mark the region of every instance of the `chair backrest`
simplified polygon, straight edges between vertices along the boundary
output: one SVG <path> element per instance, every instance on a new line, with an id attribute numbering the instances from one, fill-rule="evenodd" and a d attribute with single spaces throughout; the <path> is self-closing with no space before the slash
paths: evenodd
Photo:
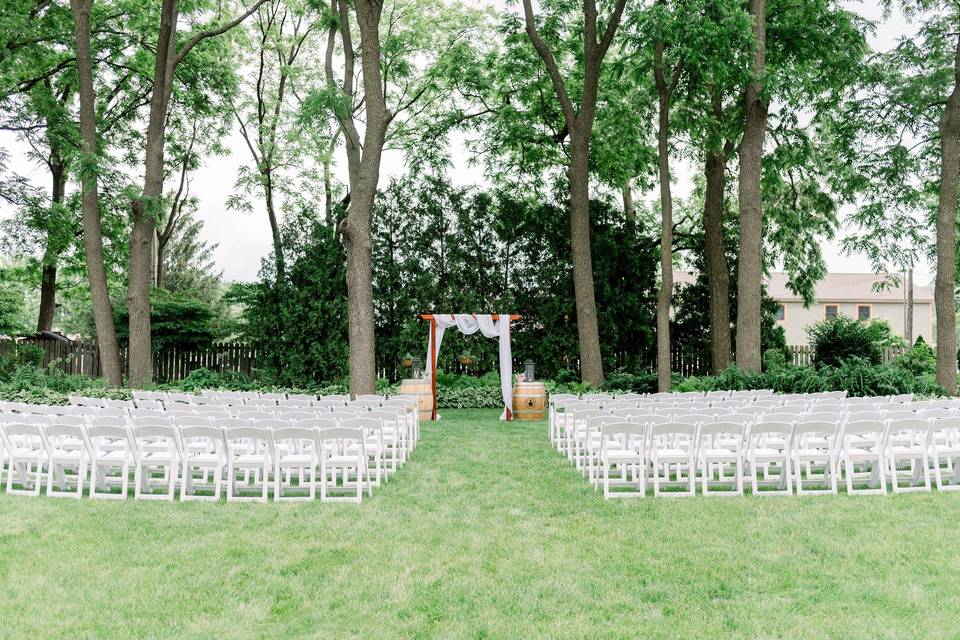
<path id="1" fill-rule="evenodd" d="M 663 424 L 673 422 L 673 418 L 670 416 L 640 413 L 630 416 L 629 422 L 637 424 Z"/>
<path id="2" fill-rule="evenodd" d="M 270 430 L 252 426 L 226 428 L 223 432 L 226 441 L 228 454 L 232 455 L 237 453 L 248 454 L 266 454 L 272 449 L 272 442 Z"/>
<path id="3" fill-rule="evenodd" d="M 107 406 L 105 399 L 101 398 L 93 398 L 81 396 L 74 396 L 68 396 L 68 400 L 71 405 L 78 406 L 100 407 L 102 408 Z"/>
<path id="4" fill-rule="evenodd" d="M 372 431 L 379 430 L 382 426 L 382 422 L 378 419 L 363 417 L 365 418 L 355 418 L 347 419 L 341 421 L 340 426 L 346 428 L 362 429 Z"/>
<path id="5" fill-rule="evenodd" d="M 131 432 L 133 442 L 138 451 L 143 450 L 145 443 L 155 447 L 162 441 L 167 446 L 168 452 L 172 455 L 179 455 L 180 449 L 180 445 L 177 434 L 177 430 L 173 426 L 169 425 L 150 425 L 136 426 L 132 427 Z"/>
<path id="6" fill-rule="evenodd" d="M 578 395 L 572 394 L 550 394 L 549 399 L 549 404 L 556 404 L 559 402 L 564 402 L 575 401 L 579 399 Z"/>
<path id="7" fill-rule="evenodd" d="M 317 442 L 316 429 L 291 426 L 273 430 L 272 435 L 274 446 L 283 442 L 290 442 L 295 444 L 302 451 L 304 446 L 313 447 Z"/>
<path id="8" fill-rule="evenodd" d="M 738 412 L 725 415 L 718 417 L 722 418 L 722 422 L 729 422 L 747 424 L 751 424 L 757 421 L 757 416 L 749 413 L 742 413 Z M 721 421 L 719 418 L 717 421 Z"/>
<path id="9" fill-rule="evenodd" d="M 270 430 L 281 429 L 291 427 L 292 423 L 288 420 L 272 418 L 266 419 L 253 419 L 253 426 Z"/>
<path id="10" fill-rule="evenodd" d="M 355 396 L 355 401 L 374 401 L 379 403 L 386 399 L 382 396 L 377 394 L 359 394 Z"/>
<path id="11" fill-rule="evenodd" d="M 308 399 L 301 399 L 289 398 L 284 400 L 278 401 L 277 405 L 278 407 L 295 408 L 307 408 L 312 406 L 312 401 Z"/>
<path id="12" fill-rule="evenodd" d="M 680 435 L 694 436 L 698 428 L 698 424 L 683 422 L 668 422 L 660 424 L 653 424 L 651 428 L 651 435 L 655 438 L 659 436 Z"/>
<path id="13" fill-rule="evenodd" d="M 247 427 L 252 426 L 251 420 L 244 418 L 215 418 L 211 420 L 212 426 L 223 429 L 230 429 Z"/>
<path id="14" fill-rule="evenodd" d="M 338 394 L 329 395 L 320 397 L 320 401 L 337 402 L 345 406 L 350 400 L 350 397 L 347 395 Z"/>
<path id="15" fill-rule="evenodd" d="M 125 428 L 127 423 L 126 419 L 115 416 L 98 416 L 90 418 L 90 426 L 93 427 L 109 426 L 110 427 Z"/>
<path id="16" fill-rule="evenodd" d="M 53 424 L 42 427 L 48 443 L 54 446 L 58 444 L 61 439 L 70 439 L 74 440 L 78 439 L 83 440 L 83 429 L 82 425 L 68 424 L 58 421 Z"/>
<path id="17" fill-rule="evenodd" d="M 230 417 L 230 413 L 228 409 L 218 406 L 200 406 L 195 409 L 196 415 L 208 418 L 213 417 Z"/>
<path id="18" fill-rule="evenodd" d="M 224 429 L 212 426 L 191 425 L 178 427 L 179 434 L 182 446 L 182 455 L 189 458 L 194 451 L 190 445 L 205 443 L 207 451 L 211 451 L 221 455 L 225 450 L 226 446 Z"/>
<path id="19" fill-rule="evenodd" d="M 358 399 L 349 403 L 348 408 L 353 409 L 360 409 L 368 411 L 376 408 L 380 408 L 381 404 L 380 400 L 362 399 Z"/>
<path id="20" fill-rule="evenodd" d="M 168 417 L 148 416 L 134 416 L 132 419 L 132 423 L 134 427 L 168 427 L 171 425 L 171 421 Z"/>
<path id="21" fill-rule="evenodd" d="M 312 418 L 293 421 L 294 426 L 301 428 L 320 429 L 324 429 L 333 428 L 338 426 L 337 421 L 334 419 L 324 417 L 322 418 Z"/>
<path id="22" fill-rule="evenodd" d="M 852 411 L 847 416 L 847 422 L 877 421 L 884 422 L 887 418 L 884 413 L 876 411 Z"/>
<path id="23" fill-rule="evenodd" d="M 619 399 L 612 401 L 606 402 L 603 404 L 603 408 L 608 411 L 614 411 L 626 409 L 637 409 L 637 402 L 624 401 Z"/>
<path id="24" fill-rule="evenodd" d="M 321 414 L 322 417 L 328 418 L 332 418 L 340 422 L 344 420 L 348 420 L 357 418 L 358 416 L 357 412 L 353 411 L 349 411 L 344 408 L 339 410 L 333 411 L 328 414 Z"/>
<path id="25" fill-rule="evenodd" d="M 616 421 L 607 423 L 602 426 L 601 432 L 604 437 L 622 435 L 636 435 L 645 438 L 648 431 L 647 425 L 630 422 Z"/>
<path id="26" fill-rule="evenodd" d="M 236 411 L 234 413 L 235 417 L 253 420 L 257 422 L 273 420 L 277 418 L 273 412 L 257 411 L 243 411 L 245 412 Z"/>
<path id="27" fill-rule="evenodd" d="M 125 450 L 130 451 L 132 448 L 129 436 L 128 430 L 124 427 L 113 425 L 90 425 L 86 429 L 87 440 L 90 446 L 91 453 L 96 456 L 102 445 L 111 450 L 118 446 L 122 446 Z"/>
<path id="28" fill-rule="evenodd" d="M 920 419 L 919 414 L 911 410 L 902 409 L 904 410 L 898 410 L 888 411 L 885 416 L 888 421 L 895 421 L 916 419 Z"/>
<path id="29" fill-rule="evenodd" d="M 285 394 L 279 393 L 260 393 L 259 398 L 263 401 L 262 404 L 266 405 L 273 404 L 275 405 L 278 401 L 287 399 L 286 398 Z"/>
<path id="30" fill-rule="evenodd" d="M 135 408 L 128 411 L 131 418 L 156 417 L 168 417 L 166 412 L 161 409 L 143 408 Z"/>
<path id="31" fill-rule="evenodd" d="M 600 393 L 596 393 L 592 394 L 587 394 L 583 395 L 583 400 L 588 401 L 594 401 L 592 402 L 601 401 L 612 400 L 613 398 L 612 394 Z"/>
<path id="32" fill-rule="evenodd" d="M 619 422 L 623 422 L 623 418 L 611 415 L 601 415 L 589 418 L 587 421 L 588 426 L 592 429 L 599 429 L 606 424 Z"/>
<path id="33" fill-rule="evenodd" d="M 355 442 L 364 443 L 363 429 L 357 428 L 343 427 L 341 426 L 322 429 L 317 430 L 317 437 L 320 442 L 333 442 L 337 443 L 348 442 Z"/>
<path id="34" fill-rule="evenodd" d="M 773 422 L 761 421 L 750 426 L 749 432 L 751 441 L 755 438 L 762 439 L 767 436 L 774 435 L 783 436 L 787 437 L 791 436 L 794 430 L 794 423 L 790 422 Z"/>
<path id="35" fill-rule="evenodd" d="M 799 413 L 789 412 L 778 411 L 764 414 L 762 418 L 763 422 L 770 422 L 793 423 L 801 421 L 801 416 Z"/>
<path id="36" fill-rule="evenodd" d="M 705 424 L 701 424 L 700 429 L 700 437 L 709 436 L 718 436 L 723 435 L 730 436 L 742 439 L 748 426 L 744 423 L 736 422 L 728 422 L 724 421 Z"/>
<path id="37" fill-rule="evenodd" d="M 703 424 L 712 423 L 716 421 L 716 416 L 712 414 L 702 413 L 692 413 L 677 417 L 682 417 L 682 422 L 700 423 Z"/>
<path id="38" fill-rule="evenodd" d="M 294 409 L 282 410 L 278 410 L 276 413 L 278 419 L 291 421 L 298 420 L 302 420 L 314 418 L 318 415 L 313 411 L 303 410 L 306 408 L 292 408 Z"/>
<path id="39" fill-rule="evenodd" d="M 861 420 L 848 422 L 844 424 L 841 432 L 841 438 L 844 443 L 848 442 L 850 436 L 869 436 L 875 440 L 875 444 L 880 445 L 888 427 L 884 421 L 876 420 Z"/>
<path id="40" fill-rule="evenodd" d="M 288 394 L 287 399 L 290 400 L 304 402 L 313 402 L 317 400 L 317 396 L 314 394 Z"/>
<path id="41" fill-rule="evenodd" d="M 794 427 L 794 434 L 798 437 L 813 435 L 829 436 L 831 437 L 836 436 L 840 428 L 839 422 L 813 421 L 797 421 Z"/>
<path id="42" fill-rule="evenodd" d="M 576 421 L 587 420 L 599 416 L 607 416 L 611 414 L 601 409 L 595 408 L 590 409 L 571 412 Z"/>

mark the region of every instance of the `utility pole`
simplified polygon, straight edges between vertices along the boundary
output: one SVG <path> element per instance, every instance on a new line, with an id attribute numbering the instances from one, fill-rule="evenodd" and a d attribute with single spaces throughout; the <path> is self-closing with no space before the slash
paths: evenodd
<path id="1" fill-rule="evenodd" d="M 914 304 L 913 277 L 913 270 L 912 266 L 907 269 L 906 276 L 906 289 L 905 293 L 906 299 L 905 336 L 908 346 L 912 346 L 914 342 L 913 334 Z"/>

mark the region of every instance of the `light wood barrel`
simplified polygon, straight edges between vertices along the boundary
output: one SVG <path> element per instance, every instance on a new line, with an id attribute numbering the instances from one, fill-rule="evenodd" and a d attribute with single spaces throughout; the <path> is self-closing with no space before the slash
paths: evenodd
<path id="1" fill-rule="evenodd" d="M 544 384 L 540 382 L 517 382 L 513 390 L 513 417 L 517 420 L 527 420 L 536 421 L 545 419 L 546 409 L 546 397 Z"/>
<path id="2" fill-rule="evenodd" d="M 421 419 L 430 419 L 433 409 L 433 399 L 431 383 L 427 380 L 421 379 L 403 379 L 399 390 L 399 394 L 414 395 L 418 396 L 418 404 Z"/>

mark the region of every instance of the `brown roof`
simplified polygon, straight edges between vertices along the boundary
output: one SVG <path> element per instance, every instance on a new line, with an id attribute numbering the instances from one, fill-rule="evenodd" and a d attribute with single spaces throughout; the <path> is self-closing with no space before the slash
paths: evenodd
<path id="1" fill-rule="evenodd" d="M 815 294 L 816 300 L 820 302 L 902 302 L 904 298 L 902 275 L 898 284 L 890 285 L 879 291 L 874 287 L 886 280 L 887 276 L 870 273 L 829 273 L 816 285 Z M 769 296 L 779 301 L 802 301 L 801 297 L 796 294 L 787 287 L 787 273 L 775 272 L 771 273 L 767 284 Z M 933 287 L 920 285 L 914 281 L 914 303 L 933 303 Z M 674 271 L 674 284 L 691 283 L 696 280 L 696 273 L 689 271 Z"/>

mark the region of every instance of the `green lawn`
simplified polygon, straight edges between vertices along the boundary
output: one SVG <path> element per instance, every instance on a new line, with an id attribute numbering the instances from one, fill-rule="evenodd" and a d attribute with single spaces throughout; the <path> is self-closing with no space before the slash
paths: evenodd
<path id="1" fill-rule="evenodd" d="M 881 497 L 651 499 L 606 502 L 550 447 L 544 424 L 498 424 L 496 411 L 447 411 L 439 424 L 423 423 L 421 444 L 402 471 L 361 505 L 152 503 L 0 497 L 0 638 L 96 637 L 245 638 L 259 637 L 496 638 L 764 637 L 911 638 L 960 636 L 960 494 L 936 493 Z"/>

